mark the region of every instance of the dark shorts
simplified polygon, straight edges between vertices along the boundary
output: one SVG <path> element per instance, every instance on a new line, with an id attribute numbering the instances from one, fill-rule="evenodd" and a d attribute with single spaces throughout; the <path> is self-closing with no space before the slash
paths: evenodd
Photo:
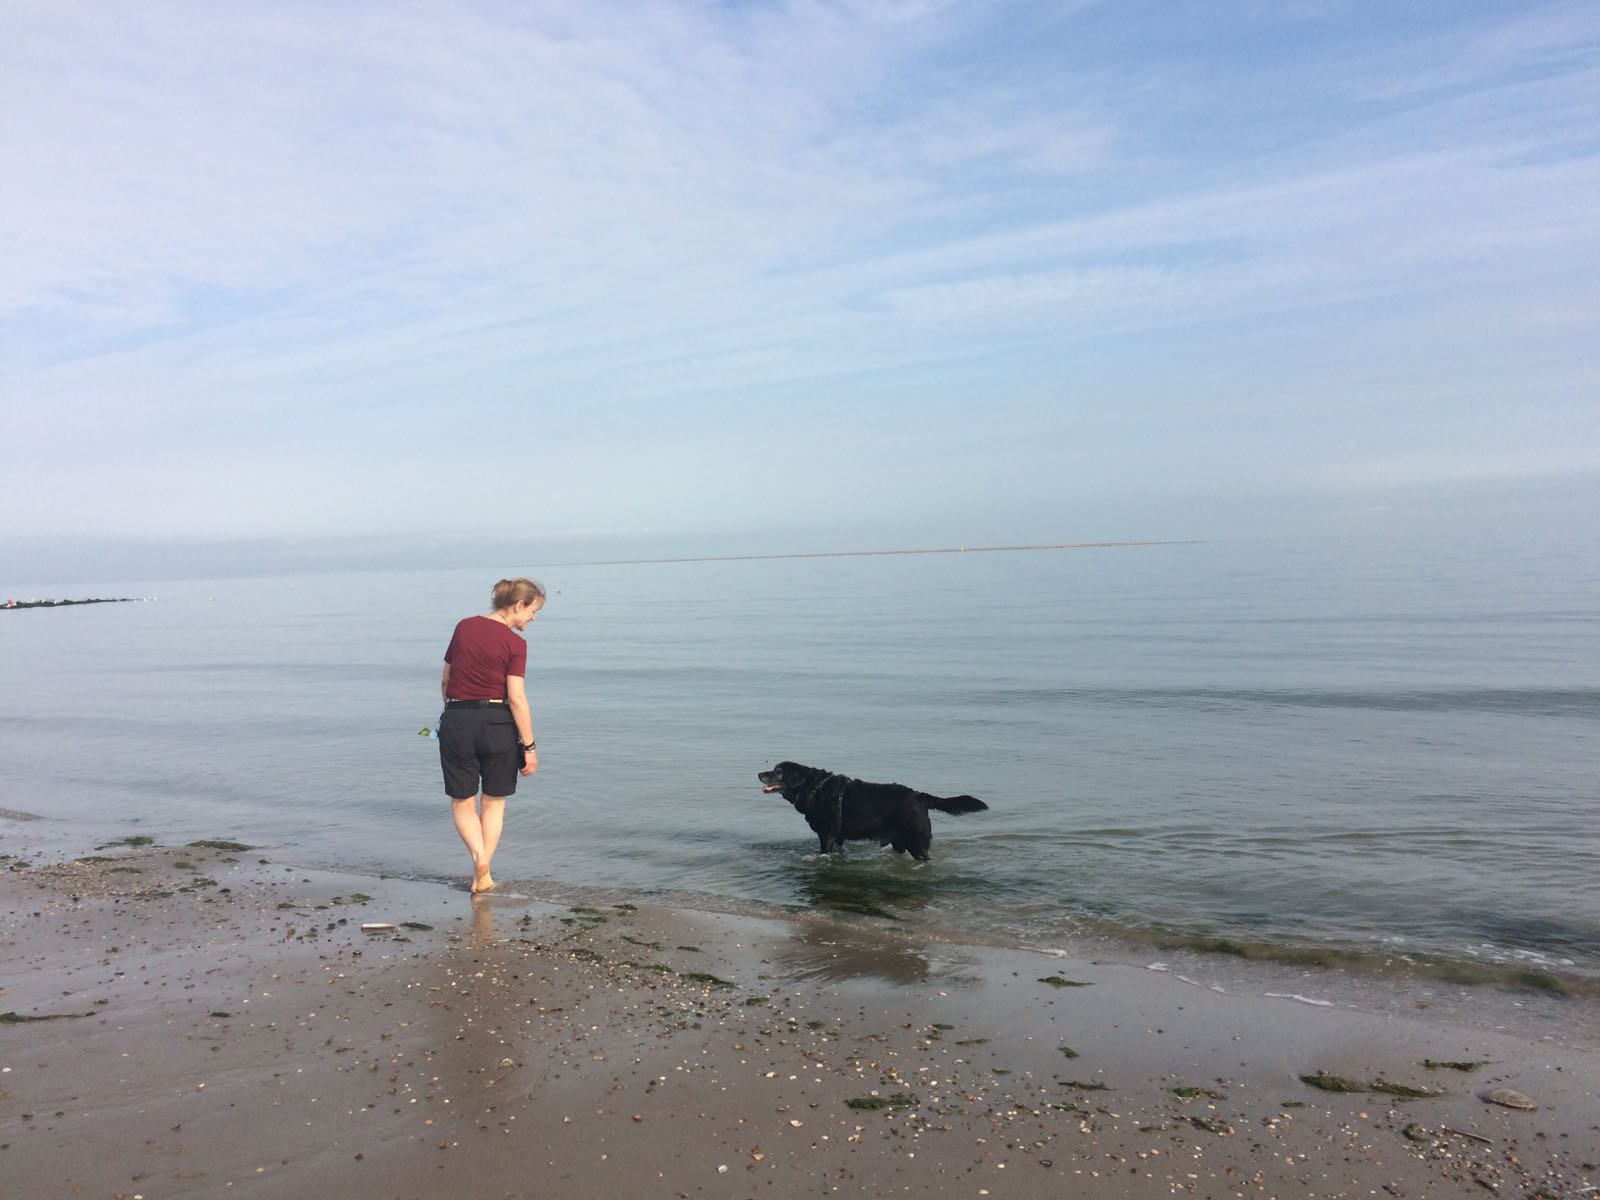
<path id="1" fill-rule="evenodd" d="M 516 725 L 508 708 L 502 705 L 480 708 L 446 708 L 439 721 L 440 757 L 446 793 L 452 799 L 472 798 L 481 793 L 491 796 L 508 796 L 514 794 L 523 760 Z"/>

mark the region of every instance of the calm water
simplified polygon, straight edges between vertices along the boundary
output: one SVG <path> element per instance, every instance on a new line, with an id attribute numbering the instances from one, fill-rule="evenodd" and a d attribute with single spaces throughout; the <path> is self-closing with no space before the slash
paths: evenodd
<path id="1" fill-rule="evenodd" d="M 1531 966 L 1585 989 L 1600 984 L 1600 578 L 1591 544 L 1457 550 L 1344 543 L 1168 546 L 1048 552 L 526 568 L 553 592 L 530 635 L 530 683 L 543 766 L 515 799 L 495 874 L 511 886 L 595 885 L 714 905 L 834 908 L 937 933 L 1058 946 L 1086 938 L 1153 943 L 1152 955 L 1211 939 L 1292 961 L 1305 949 L 1404 959 L 1495 974 Z M 441 878 L 464 876 L 466 858 L 448 823 L 433 743 L 416 732 L 436 722 L 439 661 L 453 621 L 482 607 L 493 569 L 150 584 L 108 582 L 94 592 L 159 596 L 151 603 L 0 614 L 0 807 L 50 818 L 27 824 L 0 818 L 0 850 L 26 842 L 78 852 L 111 835 L 236 836 L 307 864 Z M 989 802 L 988 814 L 935 818 L 934 863 L 920 868 L 864 844 L 828 861 L 787 803 L 760 794 L 754 772 L 782 758 Z"/>

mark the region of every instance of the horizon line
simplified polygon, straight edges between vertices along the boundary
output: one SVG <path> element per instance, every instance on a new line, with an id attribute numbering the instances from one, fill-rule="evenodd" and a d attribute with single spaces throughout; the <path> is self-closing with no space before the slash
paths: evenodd
<path id="1" fill-rule="evenodd" d="M 758 554 L 685 556 L 664 558 L 611 560 L 553 563 L 545 565 L 556 567 L 628 565 L 658 565 L 683 563 L 781 560 L 856 557 L 1051 551 L 1103 548 L 1129 548 L 1201 544 L 1197 539 L 1183 540 L 1134 540 L 1091 542 L 887 549 Z"/>

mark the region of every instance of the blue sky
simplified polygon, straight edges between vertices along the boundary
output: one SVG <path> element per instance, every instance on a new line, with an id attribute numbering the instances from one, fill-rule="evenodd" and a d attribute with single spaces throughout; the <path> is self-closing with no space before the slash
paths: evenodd
<path id="1" fill-rule="evenodd" d="M 473 533 L 801 548 L 1207 535 L 1256 513 L 1286 524 L 1392 519 L 1432 497 L 1600 495 L 1600 7 L 1592 3 L 937 3 L 247 3 L 19 1 L 0 12 L 0 508 L 9 537 L 279 537 Z"/>

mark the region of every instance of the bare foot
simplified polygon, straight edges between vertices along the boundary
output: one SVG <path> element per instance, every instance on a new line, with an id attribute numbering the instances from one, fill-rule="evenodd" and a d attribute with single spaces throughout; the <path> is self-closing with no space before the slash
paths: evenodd
<path id="1" fill-rule="evenodd" d="M 493 891 L 496 885 L 487 866 L 476 869 L 474 880 L 471 886 L 471 893 L 475 895 Z"/>

